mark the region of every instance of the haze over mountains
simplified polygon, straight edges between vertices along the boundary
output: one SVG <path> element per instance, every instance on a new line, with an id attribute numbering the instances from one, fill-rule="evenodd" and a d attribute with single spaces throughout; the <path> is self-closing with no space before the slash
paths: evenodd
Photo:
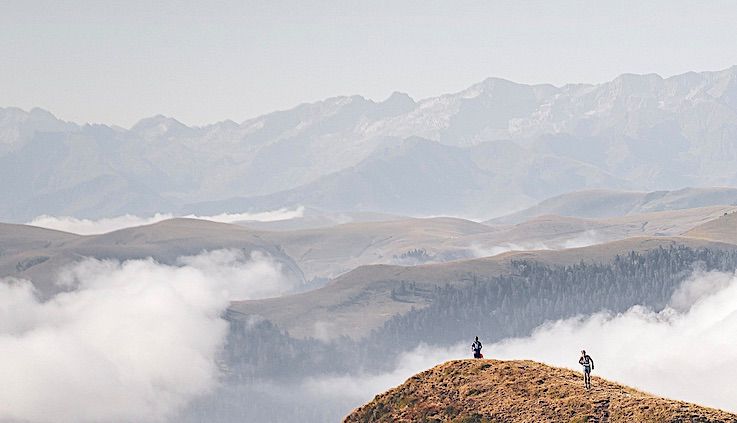
<path id="1" fill-rule="evenodd" d="M 332 211 L 372 211 L 416 215 L 449 214 L 489 218 L 526 207 L 550 196 L 576 190 L 596 188 L 639 190 L 677 189 L 687 186 L 737 186 L 737 144 L 737 66 L 717 72 L 688 73 L 667 78 L 656 75 L 624 75 L 603 84 L 527 85 L 491 78 L 460 92 L 416 101 L 399 92 L 379 103 L 358 96 L 336 97 L 236 123 L 229 120 L 202 127 L 188 127 L 172 118 L 160 116 L 144 119 L 129 129 L 96 124 L 81 125 L 61 121 L 45 110 L 0 109 L 0 198 L 12 199 L 0 203 L 0 220 L 22 222 L 43 214 L 95 218 L 131 213 L 142 215 L 258 211 L 301 205 Z"/>
<path id="2" fill-rule="evenodd" d="M 737 359 L 737 348 L 722 348 L 720 364 L 706 371 L 669 354 L 704 341 L 703 349 L 721 348 L 724 325 L 733 325 L 737 292 L 737 67 L 668 77 L 626 74 L 603 84 L 527 85 L 491 78 L 462 91 L 417 101 L 399 92 L 379 103 L 357 96 L 332 98 L 247 120 L 191 128 L 165 115 L 144 119 L 131 128 L 63 122 L 45 110 L 0 109 L 0 280 L 1 354 L 0 374 L 36 375 L 34 388 L 12 384 L 28 400 L 21 408 L 0 406 L 0 417 L 26 421 L 79 421 L 334 421 L 381 390 L 442 359 L 465 356 L 467 341 L 480 334 L 490 353 L 568 365 L 568 348 L 579 348 L 578 330 L 587 330 L 586 342 L 609 367 L 604 371 L 636 384 L 734 411 L 737 405 L 708 382 L 735 377 L 719 367 Z M 97 369 L 51 384 L 57 369 L 82 369 L 91 359 L 114 375 L 140 374 L 132 384 L 120 377 L 101 377 Z M 48 351 L 64 351 L 59 364 L 28 373 L 48 360 Z M 638 362 L 663 373 L 674 377 L 645 378 Z M 696 388 L 680 387 L 673 369 L 688 375 Z M 156 409 L 114 402 L 116 398 L 132 398 Z M 630 344 L 632 332 L 651 342 Z M 159 359 L 171 365 L 161 378 Z M 634 356 L 631 367 L 612 365 Z M 75 395 L 94 386 L 95 396 Z M 191 365 L 190 352 L 202 365 Z M 32 344 L 40 353 L 26 354 Z"/>

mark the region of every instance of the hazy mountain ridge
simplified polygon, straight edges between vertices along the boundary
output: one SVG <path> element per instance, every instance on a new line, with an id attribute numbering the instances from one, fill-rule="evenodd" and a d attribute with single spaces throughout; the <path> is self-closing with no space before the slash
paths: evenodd
<path id="1" fill-rule="evenodd" d="M 93 217 L 124 213 L 150 214 L 155 211 L 177 211 L 183 204 L 245 196 L 247 200 L 220 203 L 221 211 L 233 204 L 254 209 L 276 200 L 305 200 L 307 206 L 324 205 L 363 211 L 386 204 L 376 160 L 385 149 L 404 151 L 418 164 L 428 160 L 441 167 L 421 175 L 430 184 L 446 184 L 449 191 L 463 193 L 448 200 L 466 205 L 472 197 L 487 216 L 529 205 L 551 195 L 584 188 L 657 189 L 693 186 L 737 184 L 737 174 L 732 165 L 737 157 L 737 66 L 718 72 L 689 73 L 668 78 L 626 74 L 603 84 L 539 85 L 530 86 L 492 78 L 457 93 L 416 101 L 399 92 L 379 103 L 359 96 L 337 97 L 250 119 L 240 124 L 229 121 L 191 128 L 172 118 L 160 116 L 144 119 L 128 130 L 106 125 L 80 125 L 62 121 L 40 108 L 27 112 L 14 108 L 0 109 L 0 177 L 16 183 L 4 184 L 0 196 L 16 200 L 4 203 L 0 215 L 6 220 L 26 220 L 40 214 L 71 215 Z M 409 208 L 410 201 L 398 209 L 421 214 L 439 214 L 453 210 L 442 202 L 426 201 Z M 442 144 L 436 147 L 415 147 L 411 152 L 401 145 L 404 138 L 419 136 Z M 363 182 L 367 186 L 351 200 L 343 199 L 347 189 Z M 400 197 L 413 193 L 409 182 L 393 194 Z M 410 163 L 406 174 L 392 174 L 393 179 L 409 177 L 418 169 Z M 397 155 L 383 158 L 389 163 L 404 164 Z M 451 154 L 439 157 L 433 151 L 443 149 Z M 269 200 L 250 197 L 277 194 Z M 461 154 L 463 160 L 450 159 Z M 510 181 L 518 182 L 507 190 Z"/>
<path id="2" fill-rule="evenodd" d="M 592 166 L 562 157 L 546 155 L 538 157 L 523 148 L 512 152 L 506 160 L 493 158 L 498 150 L 497 143 L 486 143 L 466 148 L 447 145 L 426 139 L 413 137 L 400 141 L 395 145 L 380 147 L 358 164 L 297 188 L 264 196 L 233 198 L 226 200 L 185 205 L 185 212 L 216 213 L 226 210 L 254 209 L 270 209 L 284 205 L 293 206 L 303 204 L 329 210 L 381 210 L 387 213 L 417 215 L 435 214 L 479 216 L 514 210 L 520 206 L 533 203 L 536 198 L 588 187 L 631 188 L 632 184 Z"/>

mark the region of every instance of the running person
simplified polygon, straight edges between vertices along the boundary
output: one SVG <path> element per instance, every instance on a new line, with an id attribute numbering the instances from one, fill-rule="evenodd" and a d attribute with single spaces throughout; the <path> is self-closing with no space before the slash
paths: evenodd
<path id="1" fill-rule="evenodd" d="M 585 387 L 587 389 L 591 389 L 591 372 L 594 368 L 594 362 L 592 358 L 587 354 L 585 350 L 581 350 L 581 356 L 579 362 L 583 367 Z"/>

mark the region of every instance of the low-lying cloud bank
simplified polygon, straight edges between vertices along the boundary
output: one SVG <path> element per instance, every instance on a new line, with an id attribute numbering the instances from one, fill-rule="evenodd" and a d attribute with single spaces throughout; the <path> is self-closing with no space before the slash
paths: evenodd
<path id="1" fill-rule="evenodd" d="M 220 317 L 230 300 L 273 296 L 292 288 L 276 263 L 261 253 L 245 256 L 241 251 L 221 250 L 178 259 L 178 266 L 163 265 L 151 260 L 105 261 L 89 259 L 65 270 L 58 280 L 72 290 L 40 303 L 28 281 L 7 278 L 0 281 L 0 393 L 0 421 L 57 422 L 139 422 L 177 420 L 193 400 L 214 392 L 226 395 L 225 405 L 214 399 L 213 406 L 228 405 L 227 401 L 250 401 L 246 394 L 260 391 L 255 385 L 230 398 L 227 393 L 239 387 L 219 386 L 218 354 L 224 343 L 228 324 Z M 737 400 L 731 387 L 737 375 L 737 345 L 730 337 L 737 329 L 737 274 L 701 273 L 686 281 L 661 313 L 637 307 L 618 315 L 604 313 L 545 324 L 530 336 L 485 345 L 486 357 L 506 359 L 530 359 L 576 369 L 579 350 L 584 348 L 596 359 L 596 374 L 657 394 L 737 412 Z M 273 396 L 286 407 L 295 403 L 334 408 L 337 416 L 421 371 L 446 360 L 470 356 L 469 342 L 449 347 L 421 346 L 399 357 L 394 371 L 383 374 L 337 375 L 305 379 L 297 386 L 275 386 Z M 195 408 L 186 421 L 201 421 Z M 230 419 L 217 421 L 238 421 L 237 413 Z"/>
<path id="2" fill-rule="evenodd" d="M 581 349 L 586 349 L 596 362 L 595 374 L 659 395 L 737 412 L 737 397 L 733 388 L 737 375 L 737 346 L 732 337 L 737 331 L 737 274 L 708 273 L 695 275 L 674 294 L 669 307 L 658 313 L 639 306 L 617 315 L 602 313 L 591 316 L 552 322 L 540 327 L 529 337 L 507 340 L 483 347 L 486 358 L 513 359 L 529 359 L 578 370 L 577 360 Z M 394 371 L 380 375 L 344 376 L 311 379 L 304 382 L 305 390 L 334 398 L 339 397 L 352 398 L 359 402 L 367 401 L 376 394 L 405 381 L 409 376 L 447 360 L 470 357 L 470 340 L 467 344 L 441 348 L 422 346 L 401 356 Z"/>
<path id="3" fill-rule="evenodd" d="M 141 217 L 127 214 L 120 216 L 95 220 L 87 219 L 81 219 L 67 216 L 59 217 L 44 215 L 35 218 L 26 224 L 36 226 L 84 235 L 101 234 L 125 228 L 146 225 L 177 217 L 192 218 L 224 223 L 230 223 L 242 221 L 260 221 L 264 222 L 286 220 L 303 217 L 305 208 L 301 206 L 293 209 L 284 208 L 272 211 L 248 213 L 225 213 L 209 216 L 190 215 L 178 216 L 171 214 L 163 214 L 159 213 L 149 217 Z"/>
<path id="4" fill-rule="evenodd" d="M 304 391 L 323 396 L 353 399 L 359 402 L 364 402 L 369 400 L 375 395 L 402 383 L 411 376 L 434 366 L 447 360 L 463 358 L 467 357 L 466 350 L 470 350 L 470 343 L 468 348 L 462 345 L 445 348 L 422 345 L 411 351 L 402 355 L 398 358 L 396 367 L 393 371 L 381 374 L 342 375 L 319 378 L 307 378 L 301 387 Z"/>
<path id="5" fill-rule="evenodd" d="M 554 250 L 562 249 L 579 248 L 602 243 L 607 240 L 601 238 L 597 232 L 593 230 L 586 230 L 568 238 L 544 242 L 539 241 L 516 243 L 506 243 L 495 245 L 474 244 L 470 246 L 470 251 L 472 256 L 478 258 L 489 257 L 512 251 Z"/>
<path id="6" fill-rule="evenodd" d="M 179 259 L 181 266 L 166 266 L 151 260 L 116 261 L 87 259 L 62 272 L 59 282 L 72 289 L 45 302 L 38 301 L 30 281 L 8 278 L 0 280 L 0 378 L 4 387 L 0 390 L 0 421 L 59 422 L 134 422 L 161 421 L 171 416 L 193 399 L 209 392 L 218 384 L 219 374 L 216 358 L 225 340 L 227 324 L 220 316 L 231 300 L 274 295 L 288 288 L 279 267 L 265 255 L 257 254 L 247 257 L 236 251 L 222 250 Z"/>

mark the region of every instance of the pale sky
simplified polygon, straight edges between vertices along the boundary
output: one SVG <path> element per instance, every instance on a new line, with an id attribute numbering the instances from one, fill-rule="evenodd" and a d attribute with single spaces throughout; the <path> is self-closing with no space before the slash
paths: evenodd
<path id="1" fill-rule="evenodd" d="M 718 70 L 737 64 L 737 1 L 440 1 L 209 1 L 69 1 L 0 0 L 0 106 L 44 107 L 66 121 L 113 123 L 127 128 L 142 118 L 162 113 L 194 126 L 229 119 L 239 122 L 258 115 L 333 96 L 359 94 L 380 101 L 395 91 L 407 92 L 416 99 L 457 91 L 493 75 L 525 83 L 603 82 L 623 73 L 657 73 L 668 76 L 693 70 Z"/>

